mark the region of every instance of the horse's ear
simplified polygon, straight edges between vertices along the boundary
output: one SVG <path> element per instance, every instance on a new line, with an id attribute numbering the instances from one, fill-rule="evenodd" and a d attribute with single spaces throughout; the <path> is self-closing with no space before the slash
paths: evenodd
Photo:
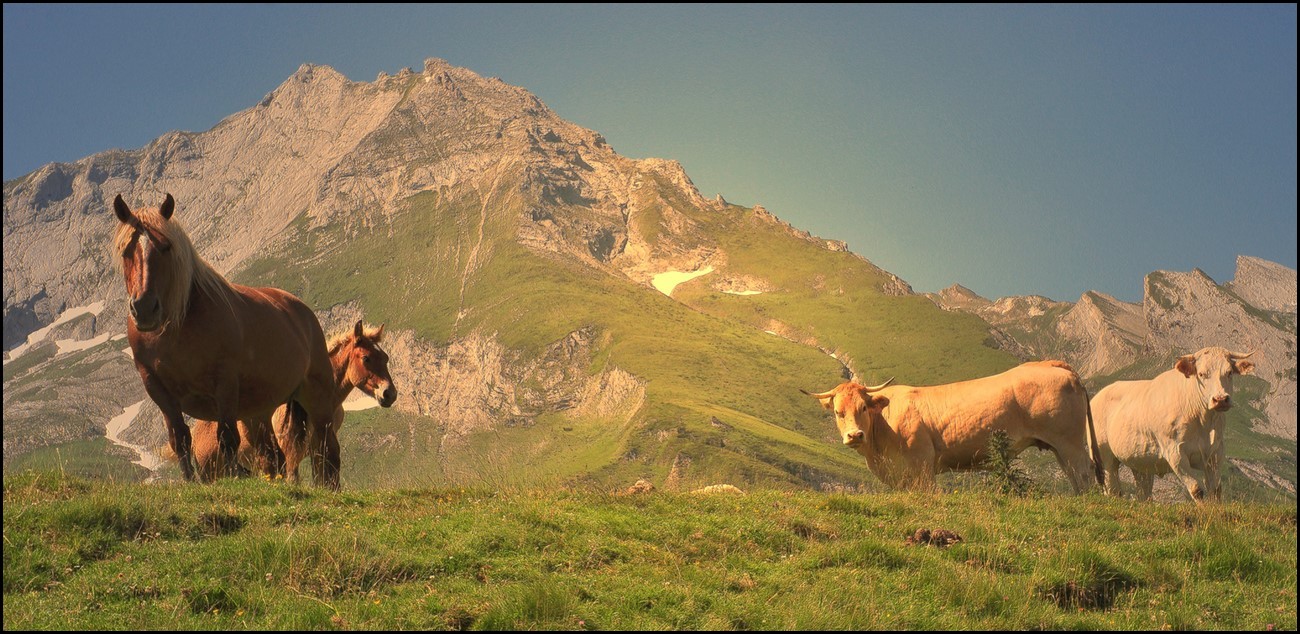
<path id="1" fill-rule="evenodd" d="M 363 320 L 358 320 L 354 328 L 354 336 L 358 338 L 364 337 L 364 331 Z"/>
<path id="2" fill-rule="evenodd" d="M 135 219 L 129 207 L 125 202 L 119 193 L 115 199 L 113 205 L 115 214 L 119 221 L 123 223 L 132 224 Z"/>
<path id="3" fill-rule="evenodd" d="M 159 210 L 160 213 L 164 219 L 170 219 L 174 211 L 175 202 L 171 194 L 167 193 L 165 198 Z"/>
<path id="4" fill-rule="evenodd" d="M 380 343 L 382 340 L 385 324 L 381 324 L 381 326 L 376 330 L 371 338 L 375 343 Z"/>

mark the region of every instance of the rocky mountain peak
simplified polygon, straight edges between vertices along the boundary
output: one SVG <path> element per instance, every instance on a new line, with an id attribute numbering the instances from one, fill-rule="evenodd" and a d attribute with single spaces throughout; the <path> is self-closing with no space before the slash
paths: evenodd
<path id="1" fill-rule="evenodd" d="M 954 284 L 938 292 L 940 297 L 950 304 L 972 304 L 981 306 L 985 306 L 991 303 L 989 300 L 981 296 L 972 290 L 959 284 Z"/>
<path id="2" fill-rule="evenodd" d="M 1278 312 L 1297 313 L 1297 270 L 1263 259 L 1241 255 L 1236 260 L 1237 267 L 1234 279 L 1226 285 L 1232 291 L 1257 307 Z"/>

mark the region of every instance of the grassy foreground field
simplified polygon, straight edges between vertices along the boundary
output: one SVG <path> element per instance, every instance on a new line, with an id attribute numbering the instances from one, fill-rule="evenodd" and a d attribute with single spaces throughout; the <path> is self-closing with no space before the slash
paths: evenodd
<path id="1" fill-rule="evenodd" d="M 251 478 L 210 484 L 96 482 L 56 473 L 26 472 L 4 480 L 4 629 L 1265 629 L 1297 626 L 1296 511 L 1295 504 L 1144 504 L 1098 496 L 1006 498 L 993 493 L 863 494 L 763 491 L 743 495 L 652 492 L 628 495 L 582 490 L 498 491 L 439 488 L 334 493 Z M 949 529 L 965 539 L 950 546 L 910 545 L 904 539 L 920 528 Z"/>

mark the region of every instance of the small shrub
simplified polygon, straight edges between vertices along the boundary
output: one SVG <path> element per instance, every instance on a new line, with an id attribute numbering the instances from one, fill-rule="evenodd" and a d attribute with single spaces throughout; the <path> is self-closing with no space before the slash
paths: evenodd
<path id="1" fill-rule="evenodd" d="M 1013 494 L 1019 497 L 1026 497 L 1034 491 L 1034 482 L 1026 471 L 1011 454 L 1011 440 L 1005 431 L 995 431 L 988 441 L 987 455 L 981 466 L 988 472 L 988 480 L 993 490 L 1004 495 Z"/>

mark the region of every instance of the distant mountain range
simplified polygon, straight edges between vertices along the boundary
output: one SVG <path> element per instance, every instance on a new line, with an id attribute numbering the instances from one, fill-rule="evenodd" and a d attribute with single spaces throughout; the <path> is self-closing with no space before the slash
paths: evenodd
<path id="1" fill-rule="evenodd" d="M 859 456 L 839 445 L 832 421 L 798 389 L 826 389 L 849 377 L 927 385 L 992 374 L 1033 356 L 1065 357 L 1094 383 L 1155 371 L 1179 353 L 1209 345 L 1258 350 L 1259 392 L 1244 424 L 1246 460 L 1295 487 L 1295 271 L 1243 256 L 1235 281 L 1221 286 L 1201 274 L 1152 273 L 1141 307 L 1089 292 L 1075 305 L 1028 297 L 987 301 L 956 286 L 928 298 L 837 242 L 800 231 L 765 210 L 702 196 L 676 161 L 622 158 L 598 133 L 567 123 L 524 89 L 431 58 L 421 69 L 354 83 L 328 67 L 305 65 L 260 102 L 201 133 L 171 132 L 138 151 L 111 150 L 68 164 L 54 163 L 4 185 L 4 469 L 56 463 L 93 472 L 142 477 L 134 447 L 156 454 L 164 439 L 156 407 L 147 401 L 125 348 L 124 290 L 108 240 L 116 223 L 108 202 L 121 193 L 131 205 L 158 205 L 166 191 L 177 198 L 177 217 L 207 260 L 236 282 L 289 289 L 316 308 L 328 333 L 361 319 L 387 325 L 385 341 L 401 396 L 392 410 L 350 410 L 343 433 L 345 487 L 480 482 L 504 485 L 585 482 L 607 487 L 646 479 L 666 488 L 722 483 L 788 487 L 875 487 Z"/>

